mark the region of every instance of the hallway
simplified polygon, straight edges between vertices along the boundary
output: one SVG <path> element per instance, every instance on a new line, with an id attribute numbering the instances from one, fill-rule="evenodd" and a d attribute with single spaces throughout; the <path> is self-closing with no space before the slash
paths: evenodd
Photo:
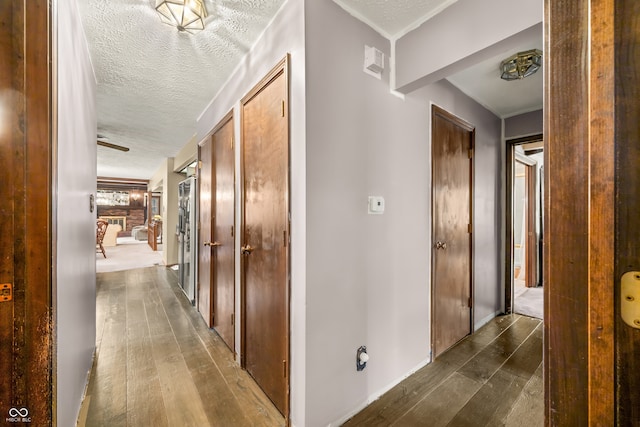
<path id="1" fill-rule="evenodd" d="M 97 274 L 97 350 L 85 400 L 81 409 L 78 426 L 102 427 L 131 426 L 284 426 L 284 419 L 249 376 L 233 359 L 233 355 L 214 331 L 209 330 L 200 316 L 188 302 L 177 285 L 177 276 L 172 270 L 162 267 L 148 268 Z"/>
<path id="2" fill-rule="evenodd" d="M 215 332 L 210 331 L 179 289 L 175 272 L 162 266 L 97 274 L 97 354 L 78 425 L 94 427 L 110 426 L 284 426 L 284 419 L 245 371 L 236 364 L 231 353 Z M 518 315 L 499 316 L 484 327 L 402 382 L 347 422 L 344 426 L 478 426 L 482 425 L 537 426 L 543 424 L 542 377 L 542 324 L 540 320 Z"/>

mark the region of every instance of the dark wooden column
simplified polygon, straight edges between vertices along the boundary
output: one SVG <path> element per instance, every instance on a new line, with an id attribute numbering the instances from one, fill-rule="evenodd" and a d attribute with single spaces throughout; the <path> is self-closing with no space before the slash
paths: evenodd
<path id="1" fill-rule="evenodd" d="M 52 206 L 51 160 L 52 156 L 51 126 L 50 9 L 49 1 L 44 0 L 9 0 L 0 2 L 0 199 L 2 203 L 0 210 L 0 284 L 12 284 L 14 297 L 10 301 L 0 302 L 0 420 L 4 421 L 18 410 L 24 415 L 26 409 L 33 425 L 50 425 L 53 419 L 52 402 L 52 269 L 51 228 Z"/>
<path id="2" fill-rule="evenodd" d="M 640 126 L 640 3 L 635 0 L 545 0 L 545 133 L 546 173 L 545 296 L 545 395 L 547 424 L 556 426 L 619 425 L 640 425 L 640 331 L 625 324 L 620 315 L 621 300 L 620 281 L 623 273 L 640 270 Z"/>
<path id="3" fill-rule="evenodd" d="M 616 167 L 616 179 L 615 202 L 616 209 L 615 256 L 615 279 L 618 284 L 622 275 L 630 271 L 640 271 L 640 3 L 636 0 L 618 0 L 615 4 L 615 85 L 616 108 L 615 113 Z M 623 322 L 619 312 L 620 303 L 616 302 L 616 386 L 617 418 L 618 425 L 640 425 L 640 329 L 634 329 Z M 616 301 L 625 297 L 620 295 L 620 286 L 616 286 Z"/>

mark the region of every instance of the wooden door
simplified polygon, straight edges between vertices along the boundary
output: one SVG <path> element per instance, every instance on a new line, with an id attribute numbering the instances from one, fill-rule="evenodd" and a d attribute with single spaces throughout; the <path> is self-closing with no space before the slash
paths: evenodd
<path id="1" fill-rule="evenodd" d="M 288 115 L 287 60 L 285 59 L 242 101 L 243 165 L 243 226 L 242 245 L 243 263 L 243 365 L 283 414 L 288 416 L 289 365 L 289 300 L 288 277 L 289 213 L 288 209 L 289 169 L 288 144 Z"/>
<path id="2" fill-rule="evenodd" d="M 526 287 L 537 287 L 537 258 L 538 250 L 537 246 L 536 219 L 536 165 L 525 165 L 526 205 L 526 247 L 525 251 L 526 261 L 525 266 L 526 270 L 525 283 Z"/>
<path id="3" fill-rule="evenodd" d="M 197 308 L 208 327 L 213 327 L 212 308 L 212 300 L 213 296 L 212 283 L 212 262 L 211 258 L 212 252 L 209 247 L 208 243 L 213 241 L 212 228 L 212 216 L 214 195 L 213 192 L 213 137 L 206 139 L 200 143 L 199 150 L 199 173 L 197 182 L 199 183 L 199 237 L 198 241 L 200 246 L 198 253 L 198 263 Z"/>
<path id="4" fill-rule="evenodd" d="M 474 131 L 472 126 L 434 105 L 432 113 L 432 195 L 433 241 L 432 257 L 433 261 L 432 286 L 432 350 L 435 358 L 471 332 L 472 315 L 471 310 L 471 275 L 472 269 L 471 246 L 471 191 L 472 155 L 474 136 Z"/>
<path id="5" fill-rule="evenodd" d="M 44 0 L 0 1 L 0 198 L 2 205 L 0 212 L 0 228 L 2 235 L 0 242 L 0 419 L 8 425 L 24 425 L 23 416 L 35 425 L 55 425 L 53 391 L 56 368 L 53 340 L 54 324 L 52 266 L 56 256 L 52 249 L 52 234 L 56 232 L 51 220 L 56 216 L 52 192 L 53 156 L 52 99 L 50 34 L 56 33 L 56 22 L 51 22 L 51 3 Z"/>
<path id="6" fill-rule="evenodd" d="M 208 241 L 212 243 L 202 249 L 211 251 L 213 303 L 213 327 L 230 349 L 234 352 L 235 322 L 235 252 L 234 248 L 235 220 L 235 183 L 234 150 L 234 122 L 231 115 L 228 115 L 213 136 L 213 186 L 215 190 L 213 196 L 211 224 L 212 239 Z"/>

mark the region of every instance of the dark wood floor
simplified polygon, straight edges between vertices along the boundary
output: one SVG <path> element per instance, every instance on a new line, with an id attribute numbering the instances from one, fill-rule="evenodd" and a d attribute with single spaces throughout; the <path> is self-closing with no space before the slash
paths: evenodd
<path id="1" fill-rule="evenodd" d="M 544 425 L 543 385 L 542 374 L 542 322 L 537 319 L 516 315 L 499 316 L 474 334 L 465 339 L 431 363 L 400 383 L 347 422 L 343 426 L 507 426 L 532 427 Z"/>
<path id="2" fill-rule="evenodd" d="M 97 287 L 97 353 L 78 425 L 94 427 L 136 426 L 284 426 L 284 419 L 247 373 L 234 361 L 232 353 L 214 332 L 207 328 L 200 316 L 188 302 L 178 287 L 175 273 L 162 266 L 142 269 L 98 274 Z"/>
<path id="3" fill-rule="evenodd" d="M 209 330 L 178 288 L 176 274 L 163 266 L 142 269 L 98 274 L 97 289 L 97 353 L 78 425 L 93 427 L 110 426 L 284 426 L 284 419 L 247 373 L 238 366 L 231 352 L 214 332 Z M 347 422 L 345 426 L 500 426 L 534 427 L 543 425 L 542 346 L 542 326 L 540 320 L 516 315 L 499 317 L 402 382 Z"/>

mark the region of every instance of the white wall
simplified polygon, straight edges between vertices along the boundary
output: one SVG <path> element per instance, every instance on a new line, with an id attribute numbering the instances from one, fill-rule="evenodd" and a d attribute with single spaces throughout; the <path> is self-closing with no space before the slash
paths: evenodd
<path id="1" fill-rule="evenodd" d="M 147 187 L 149 191 L 162 192 L 161 204 L 162 228 L 162 253 L 164 265 L 170 266 L 178 263 L 178 253 L 179 247 L 176 232 L 176 228 L 178 221 L 178 183 L 186 179 L 185 175 L 173 172 L 176 168 L 175 163 L 175 159 L 173 158 L 166 158 L 150 179 Z M 184 162 L 188 155 L 186 153 L 193 149 L 193 138 L 180 152 Z"/>
<path id="2" fill-rule="evenodd" d="M 96 117 L 95 98 L 96 84 L 76 1 L 58 1 L 57 6 L 58 15 L 57 28 L 58 123 L 57 172 L 57 221 L 55 225 L 57 262 L 56 267 L 56 290 L 54 309 L 56 320 L 56 354 L 55 366 L 57 382 L 56 392 L 57 426 L 75 426 L 95 346 L 95 306 L 96 298 L 95 241 L 96 213 L 89 210 L 89 197 L 96 192 Z"/>
<path id="3" fill-rule="evenodd" d="M 195 133 L 191 138 L 180 150 L 174 157 L 174 172 L 179 172 L 187 166 L 197 159 L 198 151 L 198 142 Z"/>
<path id="4" fill-rule="evenodd" d="M 475 320 L 494 315 L 500 306 L 499 241 L 500 151 L 501 121 L 446 82 L 437 83 L 407 95 L 404 101 L 390 94 L 387 68 L 381 81 L 362 72 L 364 45 L 375 46 L 389 55 L 389 42 L 331 2 L 312 1 L 306 1 L 307 196 L 306 289 L 306 426 L 337 425 L 387 389 L 430 360 L 430 258 L 431 254 L 430 155 L 430 109 L 433 102 L 476 126 L 476 163 L 474 209 L 476 261 L 474 271 L 476 297 Z M 380 195 L 386 199 L 386 213 L 376 216 L 367 214 L 367 195 Z M 355 372 L 356 348 L 367 345 L 371 359 L 365 371 Z"/>
<path id="5" fill-rule="evenodd" d="M 290 156 L 291 178 L 290 193 L 292 221 L 291 226 L 291 411 L 291 421 L 294 426 L 303 426 L 305 417 L 305 275 L 306 250 L 305 196 L 306 187 L 305 166 L 305 89 L 304 0 L 288 0 L 236 69 L 226 84 L 200 116 L 197 123 L 198 133 L 196 140 L 202 141 L 229 111 L 234 110 L 236 163 L 236 225 L 240 226 L 242 212 L 240 202 L 241 189 L 240 158 L 241 143 L 240 130 L 240 101 L 286 54 L 290 54 L 289 82 L 290 88 Z M 236 260 L 236 314 L 240 313 L 240 256 Z M 240 337 L 240 322 L 236 322 L 236 337 Z M 236 339 L 236 353 L 240 355 L 240 340 Z M 240 246 L 240 233 L 236 233 L 236 247 Z"/>
<path id="6" fill-rule="evenodd" d="M 504 119 L 505 139 L 515 138 L 543 133 L 543 109 L 534 111 L 514 116 Z"/>

